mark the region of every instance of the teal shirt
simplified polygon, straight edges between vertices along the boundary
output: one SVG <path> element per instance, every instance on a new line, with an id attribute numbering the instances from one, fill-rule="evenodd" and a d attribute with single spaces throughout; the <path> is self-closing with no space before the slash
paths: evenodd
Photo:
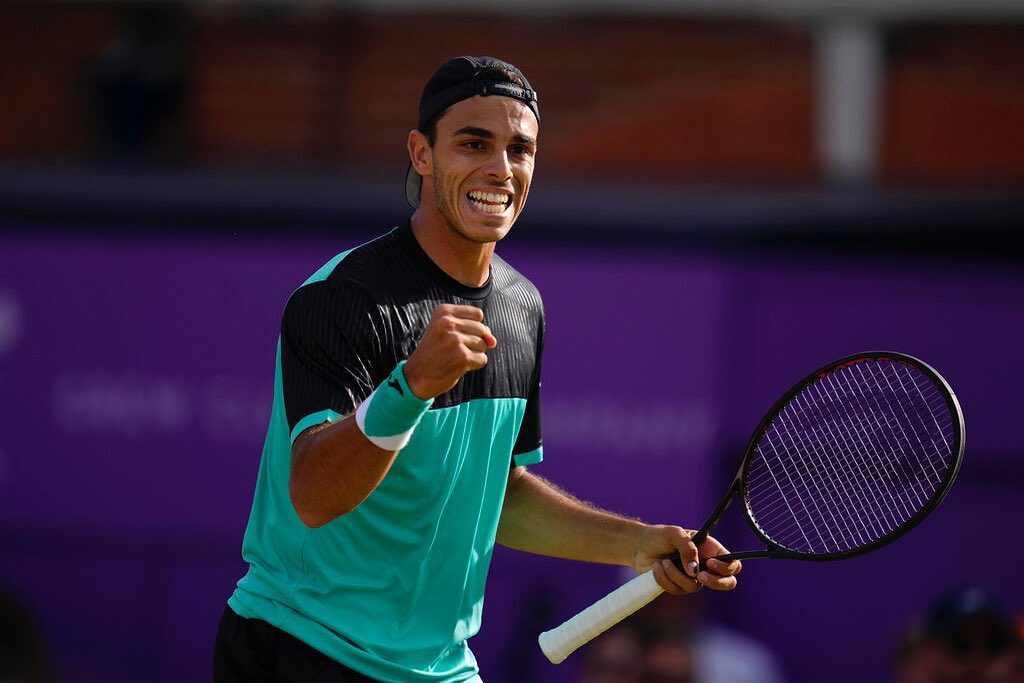
<path id="1" fill-rule="evenodd" d="M 544 323 L 535 289 L 504 262 L 495 262 L 487 289 L 459 287 L 439 276 L 417 257 L 410 234 L 397 231 L 370 244 L 392 259 L 386 245 L 404 255 L 455 302 L 475 302 L 487 311 L 511 313 L 508 320 L 535 337 L 527 352 L 510 353 L 491 373 L 511 372 L 521 377 L 477 377 L 436 400 L 380 485 L 355 510 L 317 529 L 306 528 L 292 508 L 288 487 L 292 442 L 306 427 L 343 418 L 395 366 L 387 367 L 406 348 L 401 342 L 423 330 L 414 324 L 391 336 L 398 346 L 380 359 L 364 378 L 337 382 L 334 393 L 311 389 L 324 407 L 310 411 L 316 400 L 301 396 L 302 385 L 315 382 L 291 367 L 331 365 L 313 358 L 287 359 L 302 354 L 301 334 L 290 334 L 287 311 L 278 348 L 273 410 L 262 456 L 252 511 L 243 543 L 243 556 L 250 566 L 228 603 L 240 616 L 265 620 L 347 666 L 380 681 L 479 681 L 478 668 L 466 641 L 480 629 L 485 585 L 510 466 L 536 464 L 543 457 L 532 409 L 526 432 L 523 428 L 529 402 L 539 399 L 539 357 Z M 369 338 L 382 338 L 381 330 L 417 317 L 404 310 L 389 319 L 389 307 L 363 289 L 357 307 L 383 314 Z M 336 279 L 335 289 L 352 289 L 341 267 L 353 252 L 346 252 L 312 277 L 303 288 Z M 296 305 L 307 313 L 298 317 L 307 323 L 321 307 L 307 303 Z M 343 325 L 346 348 L 363 346 L 352 331 Z M 309 300 L 337 302 L 336 296 L 315 296 Z M 429 295 L 422 307 L 432 309 L 438 300 Z M 348 275 L 356 279 L 364 277 L 362 266 Z M 536 296 L 536 307 L 521 306 Z M 289 397 L 303 409 L 290 409 Z M 517 330 L 504 330 L 513 339 Z"/>

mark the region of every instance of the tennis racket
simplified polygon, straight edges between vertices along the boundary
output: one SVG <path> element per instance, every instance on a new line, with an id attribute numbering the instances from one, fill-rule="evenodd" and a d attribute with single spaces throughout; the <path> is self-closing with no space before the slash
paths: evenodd
<path id="1" fill-rule="evenodd" d="M 765 548 L 721 555 L 720 560 L 770 558 L 822 561 L 846 559 L 880 548 L 907 533 L 935 508 L 950 489 L 963 459 L 964 425 L 961 407 L 947 382 L 932 368 L 918 359 L 897 352 L 881 351 L 862 353 L 841 358 L 813 372 L 790 389 L 776 402 L 754 430 L 734 481 L 692 541 L 699 547 L 734 498 L 740 495 L 745 519 Z M 539 635 L 540 647 L 551 662 L 558 664 L 579 647 L 651 601 L 663 592 L 650 571 L 641 574 L 556 628 Z"/>

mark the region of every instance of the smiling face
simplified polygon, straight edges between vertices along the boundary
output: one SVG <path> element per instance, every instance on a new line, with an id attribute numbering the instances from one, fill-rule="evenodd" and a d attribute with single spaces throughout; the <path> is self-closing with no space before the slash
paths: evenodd
<path id="1" fill-rule="evenodd" d="M 431 146 L 418 130 L 410 133 L 410 155 L 417 171 L 423 178 L 420 206 L 417 212 L 446 231 L 449 237 L 478 244 L 494 243 L 504 237 L 520 214 L 527 198 L 533 173 L 537 145 L 538 121 L 530 109 L 520 101 L 504 96 L 475 96 L 452 105 L 437 121 L 435 143 Z"/>

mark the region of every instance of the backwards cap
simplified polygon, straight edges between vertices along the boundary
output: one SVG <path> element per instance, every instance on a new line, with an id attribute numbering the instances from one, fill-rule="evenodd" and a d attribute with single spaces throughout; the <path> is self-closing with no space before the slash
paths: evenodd
<path id="1" fill-rule="evenodd" d="M 420 101 L 418 128 L 422 132 L 449 107 L 456 103 L 474 96 L 504 96 L 520 100 L 528 106 L 539 121 L 539 113 L 536 93 L 520 70 L 507 62 L 488 56 L 461 56 L 450 60 L 441 66 L 425 85 Z M 422 180 L 410 162 L 406 179 L 406 198 L 413 208 L 418 207 Z M 522 86 L 506 78 L 496 79 L 493 71 L 486 74 L 482 72 L 495 69 L 512 73 L 522 81 Z"/>

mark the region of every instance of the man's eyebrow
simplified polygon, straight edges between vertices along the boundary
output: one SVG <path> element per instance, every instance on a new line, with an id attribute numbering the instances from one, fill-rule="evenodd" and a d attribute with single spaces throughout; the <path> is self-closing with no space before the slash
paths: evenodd
<path id="1" fill-rule="evenodd" d="M 497 136 L 490 130 L 474 126 L 465 126 L 453 132 L 453 136 L 469 135 L 470 136 L 488 139 L 493 139 Z M 513 137 L 514 142 L 531 145 L 536 145 L 536 138 L 522 134 L 518 134 Z"/>
<path id="2" fill-rule="evenodd" d="M 469 135 L 477 137 L 487 138 L 489 139 L 494 138 L 494 133 L 486 129 L 473 126 L 465 126 L 454 132 L 453 136 L 465 135 Z"/>

